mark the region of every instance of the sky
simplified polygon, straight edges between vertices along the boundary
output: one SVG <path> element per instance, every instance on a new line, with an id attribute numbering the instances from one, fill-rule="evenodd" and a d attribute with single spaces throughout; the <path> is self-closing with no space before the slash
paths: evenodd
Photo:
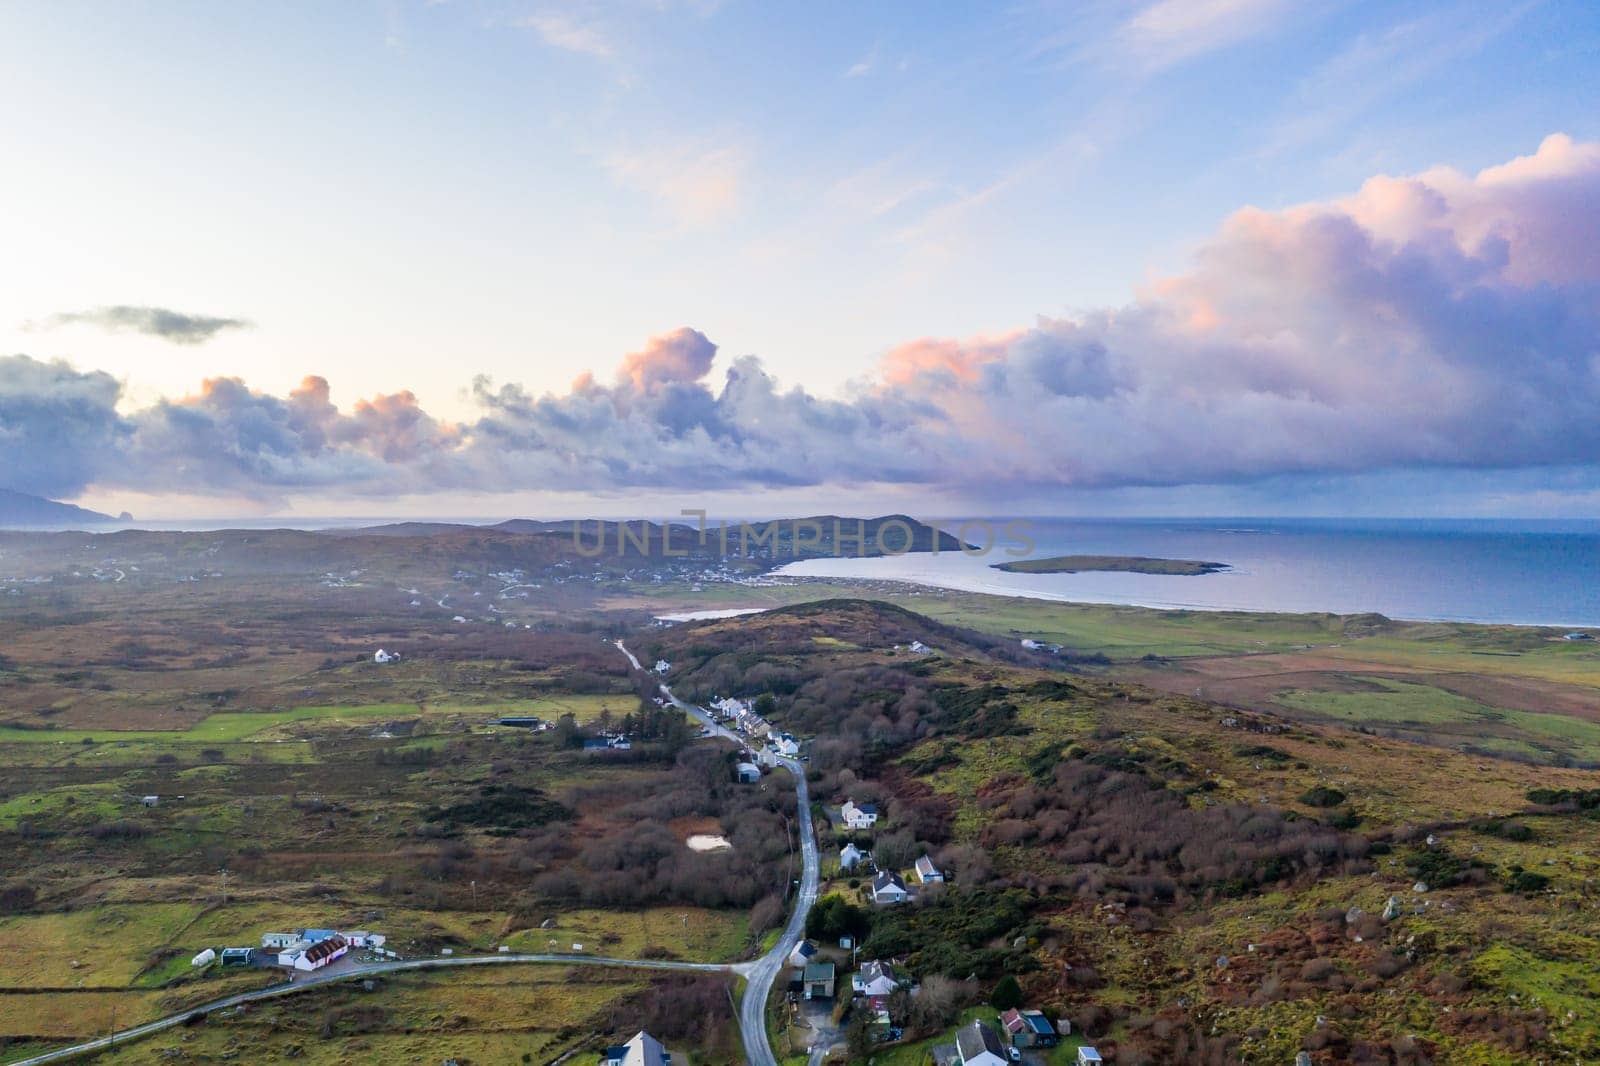
<path id="1" fill-rule="evenodd" d="M 1023 509 L 1034 513 L 1600 515 L 1600 8 L 1588 3 L 1387 3 L 1206 0 L 991 4 L 759 4 L 737 0 L 374 0 L 344 4 L 62 3 L 0 7 L 0 487 L 146 516 L 627 513 L 712 505 L 746 514 L 872 506 Z"/>

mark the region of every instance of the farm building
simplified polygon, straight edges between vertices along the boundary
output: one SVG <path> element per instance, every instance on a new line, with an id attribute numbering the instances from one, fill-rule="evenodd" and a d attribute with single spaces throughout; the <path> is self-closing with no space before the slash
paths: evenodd
<path id="1" fill-rule="evenodd" d="M 293 965 L 296 970 L 308 972 L 318 970 L 342 957 L 348 952 L 350 945 L 342 936 L 335 934 L 328 938 L 317 941 L 296 956 Z"/>
<path id="2" fill-rule="evenodd" d="M 915 871 L 920 881 L 925 884 L 930 883 L 941 883 L 945 880 L 943 872 L 938 869 L 929 856 L 924 855 L 915 863 Z"/>
<path id="3" fill-rule="evenodd" d="M 831 999 L 834 994 L 836 972 L 834 962 L 812 962 L 805 966 L 803 979 L 805 999 Z"/>
<path id="4" fill-rule="evenodd" d="M 191 961 L 191 966 L 196 967 L 201 967 L 206 966 L 213 962 L 217 957 L 214 949 L 207 948 L 194 956 Z"/>
<path id="5" fill-rule="evenodd" d="M 753 763 L 745 762 L 739 762 L 736 767 L 737 780 L 741 783 L 758 783 L 761 777 L 761 770 L 759 766 Z"/>
<path id="6" fill-rule="evenodd" d="M 242 947 L 224 948 L 220 955 L 222 967 L 249 966 L 252 960 L 253 949 Z"/>

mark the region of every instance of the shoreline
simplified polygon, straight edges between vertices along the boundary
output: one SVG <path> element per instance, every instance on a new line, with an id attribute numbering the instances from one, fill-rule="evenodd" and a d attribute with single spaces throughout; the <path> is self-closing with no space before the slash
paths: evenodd
<path id="1" fill-rule="evenodd" d="M 1202 611 L 1207 613 L 1296 617 L 1312 615 L 1327 615 L 1345 618 L 1363 615 L 1377 615 L 1395 623 L 1463 625 L 1595 632 L 1600 644 L 1600 623 L 1523 621 L 1504 621 L 1443 617 L 1403 617 L 1386 615 L 1376 611 L 1343 612 L 1328 610 L 1268 610 L 1220 606 L 1136 601 L 1124 599 L 1096 599 L 1047 593 L 1040 591 L 998 591 L 898 577 L 894 578 L 840 577 L 822 575 L 787 573 L 790 563 L 773 571 L 769 575 L 798 583 L 853 585 L 873 584 L 900 587 L 910 594 L 922 594 L 928 591 L 947 592 L 1086 607 L 1127 607 L 1158 612 Z"/>

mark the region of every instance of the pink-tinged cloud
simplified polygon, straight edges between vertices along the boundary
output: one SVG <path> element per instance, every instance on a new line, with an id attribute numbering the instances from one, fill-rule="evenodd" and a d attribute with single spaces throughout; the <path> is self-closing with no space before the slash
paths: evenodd
<path id="1" fill-rule="evenodd" d="M 963 342 L 948 339 L 922 338 L 896 346 L 883 357 L 879 367 L 879 375 L 886 384 L 893 386 L 906 386 L 928 377 L 945 374 L 953 383 L 970 385 L 976 382 L 981 366 L 1004 359 L 1009 347 L 1020 335 L 1019 331 L 996 338 L 977 338 Z"/>
<path id="2" fill-rule="evenodd" d="M 669 383 L 691 384 L 699 381 L 710 371 L 717 349 L 700 331 L 689 328 L 680 328 L 670 332 L 652 337 L 641 351 L 627 354 L 619 370 L 619 381 L 625 381 L 640 391 L 648 391 Z"/>
<path id="3" fill-rule="evenodd" d="M 1273 211 L 1246 207 L 1226 219 L 1184 272 L 1151 285 L 1129 304 L 967 341 L 922 338 L 889 351 L 874 382 L 839 400 L 780 385 L 751 355 L 733 359 L 719 385 L 710 379 L 717 346 L 693 328 L 662 334 L 622 360 L 611 385 L 585 375 L 567 393 L 534 396 L 518 386 L 475 382 L 481 416 L 460 426 L 434 420 L 408 392 L 376 397 L 341 411 L 319 377 L 280 399 L 228 378 L 207 382 L 199 395 L 121 414 L 116 380 L 18 356 L 0 360 L 0 485 L 68 496 L 87 486 L 273 498 L 290 493 L 365 494 L 459 490 L 709 488 L 902 482 L 959 488 L 1086 487 L 1243 482 L 1286 475 L 1439 468 L 1600 467 L 1600 147 L 1554 135 L 1531 154 L 1469 176 L 1447 168 L 1370 180 L 1349 197 Z"/>

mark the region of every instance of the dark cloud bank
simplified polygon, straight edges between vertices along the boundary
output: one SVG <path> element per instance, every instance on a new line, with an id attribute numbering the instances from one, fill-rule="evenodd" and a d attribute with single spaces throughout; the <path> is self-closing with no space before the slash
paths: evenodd
<path id="1" fill-rule="evenodd" d="M 321 377 L 280 398 L 254 391 L 237 379 L 207 380 L 198 394 L 121 415 L 118 382 L 106 375 L 14 355 L 0 363 L 0 485 L 65 497 L 88 486 L 252 496 L 629 488 L 691 489 L 893 482 L 957 487 L 1080 487 L 1236 483 L 1274 477 L 1436 467 L 1501 469 L 1600 464 L 1600 146 L 1552 136 L 1535 153 L 1470 177 L 1445 168 L 1406 178 L 1374 178 L 1351 198 L 1276 211 L 1240 210 L 1198 251 L 1192 270 L 1154 286 L 1129 305 L 971 341 L 917 340 L 888 353 L 875 381 L 836 401 L 782 386 L 751 356 L 734 359 L 719 382 L 711 379 L 715 345 L 696 330 L 677 329 L 627 356 L 610 383 L 582 377 L 567 394 L 534 396 L 517 386 L 475 381 L 480 417 L 458 425 L 433 418 L 405 391 L 338 408 Z"/>
<path id="2" fill-rule="evenodd" d="M 69 325 L 88 325 L 114 332 L 133 332 L 156 337 L 176 344 L 195 345 L 204 343 L 223 330 L 248 328 L 253 324 L 243 319 L 195 315 L 154 307 L 117 305 L 76 312 L 65 312 L 51 316 L 43 325 L 47 328 Z"/>

